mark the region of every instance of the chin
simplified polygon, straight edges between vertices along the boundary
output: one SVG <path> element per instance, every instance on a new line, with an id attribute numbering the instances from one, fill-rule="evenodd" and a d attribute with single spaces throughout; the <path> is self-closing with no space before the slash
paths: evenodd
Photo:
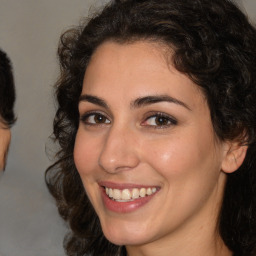
<path id="1" fill-rule="evenodd" d="M 123 235 L 119 237 L 113 236 L 114 235 L 109 235 L 107 234 L 106 236 L 107 240 L 116 245 L 123 246 L 132 245 L 134 246 L 143 244 L 147 243 L 147 240 L 145 239 L 139 238 L 132 236 L 127 235 Z"/>
<path id="2" fill-rule="evenodd" d="M 132 227 L 128 225 L 129 229 L 126 229 L 124 224 L 121 228 L 116 227 L 118 226 L 114 224 L 113 225 L 114 227 L 103 228 L 103 232 L 106 238 L 112 243 L 116 245 L 138 245 L 147 243 L 151 240 L 149 235 L 148 232 L 146 232 L 139 228 L 139 225 L 137 225 L 137 228 L 132 228 Z"/>

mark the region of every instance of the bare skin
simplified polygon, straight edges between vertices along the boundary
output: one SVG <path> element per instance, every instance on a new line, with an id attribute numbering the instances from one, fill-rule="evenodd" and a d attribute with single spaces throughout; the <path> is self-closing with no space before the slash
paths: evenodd
<path id="1" fill-rule="evenodd" d="M 5 168 L 8 151 L 9 146 L 11 138 L 11 134 L 10 129 L 6 127 L 3 123 L 0 123 L 0 171 L 4 170 Z"/>

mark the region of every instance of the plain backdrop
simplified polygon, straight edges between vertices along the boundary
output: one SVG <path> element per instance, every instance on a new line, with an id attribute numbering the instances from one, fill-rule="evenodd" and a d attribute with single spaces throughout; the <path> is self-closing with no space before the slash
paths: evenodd
<path id="1" fill-rule="evenodd" d="M 52 124 L 55 108 L 52 87 L 58 74 L 56 51 L 59 37 L 61 33 L 73 25 L 78 24 L 79 20 L 87 15 L 92 5 L 96 7 L 107 1 L 82 0 L 0 0 L 0 48 L 7 52 L 13 63 L 17 94 L 16 111 L 18 119 L 16 124 L 12 129 L 12 139 L 6 172 L 1 176 L 0 183 L 0 256 L 60 256 L 65 255 L 62 246 L 64 235 L 67 230 L 65 224 L 58 215 L 54 202 L 47 190 L 44 181 L 44 172 L 50 162 L 45 152 L 46 145 L 51 145 L 48 138 L 52 131 Z M 254 23 L 256 19 L 256 0 L 247 0 L 241 1 L 237 0 L 242 9 L 246 10 Z"/>

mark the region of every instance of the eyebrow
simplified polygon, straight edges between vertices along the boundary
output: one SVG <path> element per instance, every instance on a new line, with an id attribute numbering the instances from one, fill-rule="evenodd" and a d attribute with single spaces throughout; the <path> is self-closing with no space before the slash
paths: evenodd
<path id="1" fill-rule="evenodd" d="M 137 108 L 149 105 L 154 104 L 161 102 L 167 102 L 176 104 L 186 108 L 186 109 L 191 110 L 188 105 L 181 101 L 175 98 L 168 95 L 153 95 L 151 96 L 147 96 L 138 98 L 131 102 L 130 107 L 133 108 Z M 109 109 L 109 107 L 107 103 L 101 98 L 96 96 L 85 94 L 83 95 L 81 95 L 79 99 L 79 102 L 83 101 L 92 103 L 107 109 Z"/>
<path id="2" fill-rule="evenodd" d="M 104 108 L 109 109 L 109 108 L 106 102 L 102 99 L 96 96 L 90 95 L 84 94 L 86 95 L 81 95 L 79 98 L 79 104 L 82 101 L 89 102 L 93 104 L 95 104 Z"/>
<path id="3" fill-rule="evenodd" d="M 137 99 L 133 102 L 131 103 L 131 107 L 136 108 L 144 106 L 161 102 L 167 102 L 177 104 L 184 107 L 189 110 L 191 110 L 188 105 L 181 101 L 175 98 L 168 95 L 153 95 L 155 96 L 150 96 L 142 97 Z"/>

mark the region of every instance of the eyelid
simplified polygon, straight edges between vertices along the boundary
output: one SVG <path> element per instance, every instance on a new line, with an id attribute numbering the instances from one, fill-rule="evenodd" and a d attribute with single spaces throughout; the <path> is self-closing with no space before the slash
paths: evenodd
<path id="1" fill-rule="evenodd" d="M 142 126 L 146 126 L 150 128 L 160 129 L 163 128 L 167 128 L 171 126 L 179 124 L 178 123 L 178 121 L 172 116 L 168 114 L 161 112 L 156 111 L 158 112 L 153 112 L 147 113 L 147 114 L 143 119 Z M 160 126 L 162 125 L 151 125 L 143 124 L 144 123 L 151 118 L 154 118 L 152 117 L 158 118 L 156 117 L 161 117 L 166 118 L 169 122 L 170 120 L 170 124 L 164 125 Z"/>
<path id="2" fill-rule="evenodd" d="M 86 125 L 103 125 L 111 123 L 111 121 L 108 115 L 105 113 L 101 111 L 97 110 L 94 110 L 86 112 L 82 114 L 81 113 L 79 120 L 83 122 Z M 100 124 L 99 122 L 99 124 L 95 123 L 96 124 L 92 123 L 87 123 L 85 120 L 91 116 L 93 115 L 100 115 L 104 116 L 108 121 L 109 119 L 109 123 L 104 123 Z"/>

